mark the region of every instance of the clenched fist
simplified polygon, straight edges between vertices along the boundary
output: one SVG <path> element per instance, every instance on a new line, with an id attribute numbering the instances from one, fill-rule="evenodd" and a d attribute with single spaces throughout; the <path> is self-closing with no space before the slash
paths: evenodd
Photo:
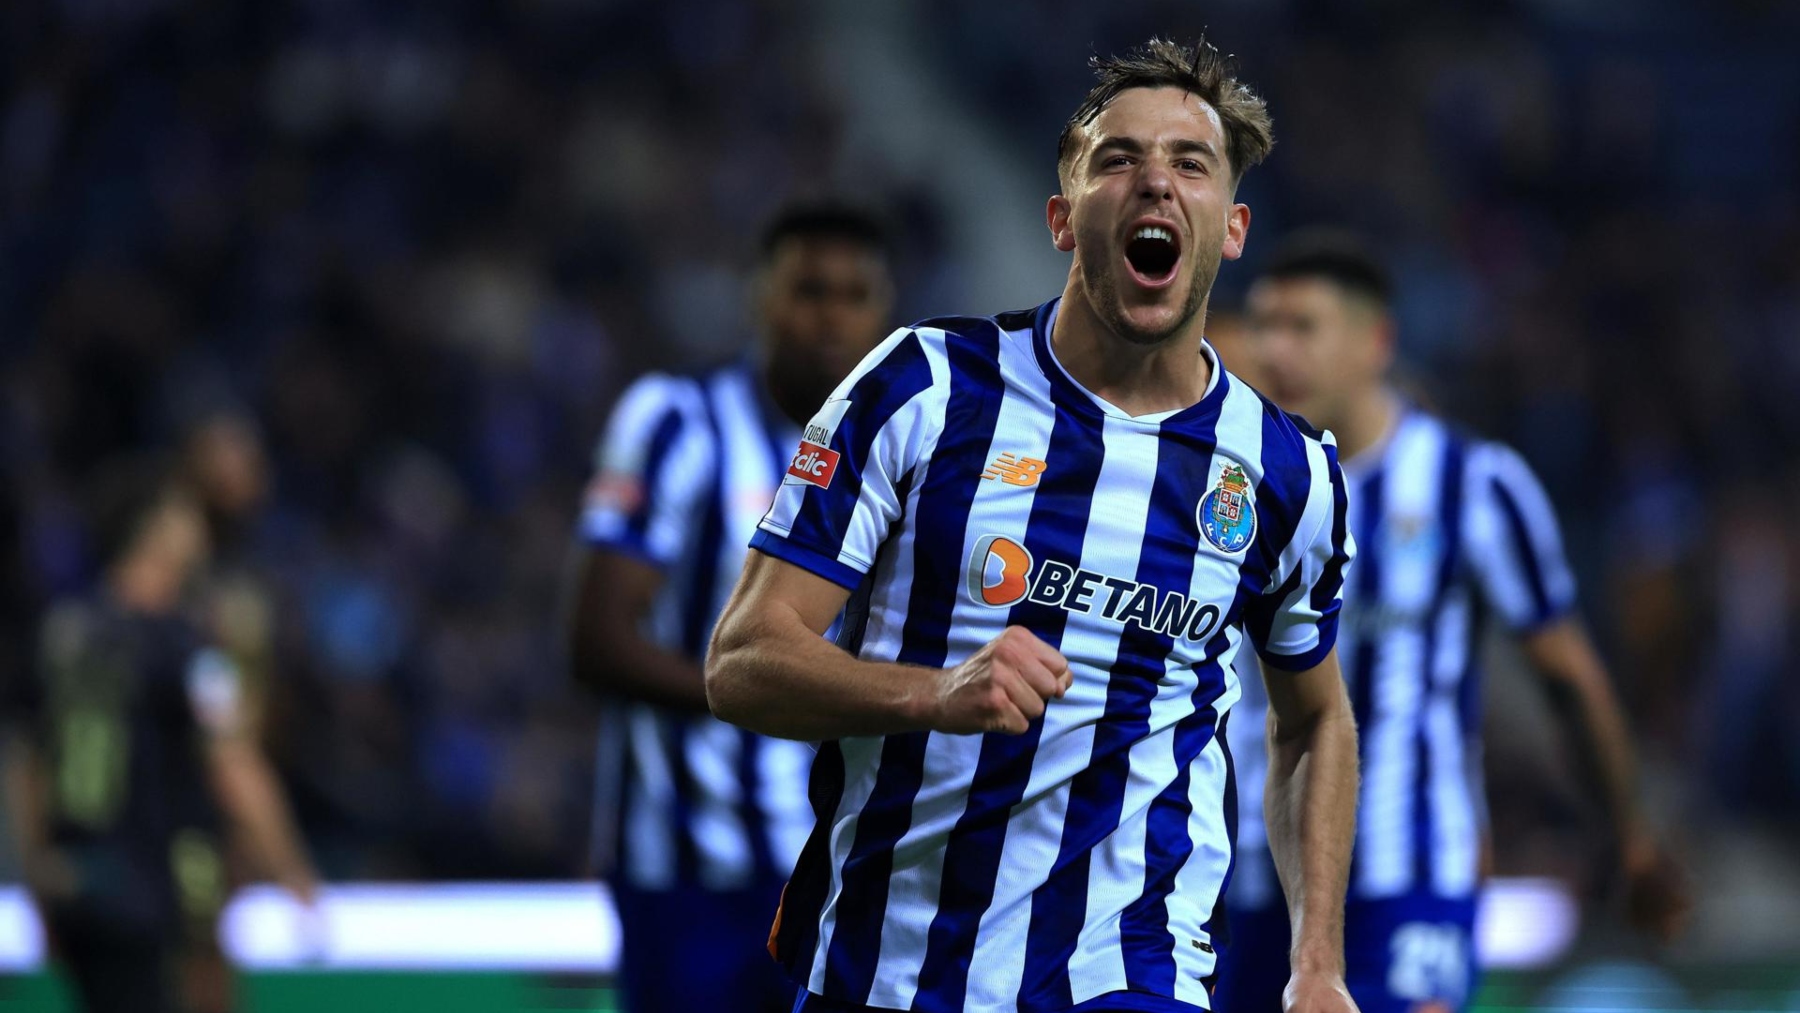
<path id="1" fill-rule="evenodd" d="M 975 734 L 988 732 L 1023 733 L 1044 711 L 1048 700 L 1064 696 L 1074 678 L 1064 656 L 1023 627 L 1010 626 L 958 666 L 945 670 L 937 684 L 931 726 L 933 730 L 959 734 Z"/>

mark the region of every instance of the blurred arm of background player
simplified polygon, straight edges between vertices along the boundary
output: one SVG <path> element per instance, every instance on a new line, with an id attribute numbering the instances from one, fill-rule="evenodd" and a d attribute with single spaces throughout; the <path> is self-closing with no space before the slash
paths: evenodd
<path id="1" fill-rule="evenodd" d="M 1319 665 L 1299 673 L 1261 667 L 1268 694 L 1268 769 L 1264 806 L 1269 844 L 1287 900 L 1293 932 L 1290 960 L 1292 975 L 1283 1002 L 1290 1011 L 1349 1007 L 1348 993 L 1344 988 L 1343 913 L 1354 834 L 1358 788 L 1358 751 L 1355 724 L 1335 649 Z"/>
<path id="2" fill-rule="evenodd" d="M 1684 877 L 1659 845 L 1638 804 L 1635 759 L 1625 719 L 1607 671 L 1582 622 L 1567 616 L 1519 639 L 1525 657 L 1545 681 L 1560 712 L 1574 725 L 1585 757 L 1599 781 L 1619 853 L 1626 888 L 1628 914 L 1634 926 L 1668 941 L 1680 930 L 1692 905 Z"/>
<path id="3" fill-rule="evenodd" d="M 597 693 L 630 697 L 667 707 L 696 712 L 707 711 L 704 675 L 698 661 L 657 645 L 643 633 L 643 624 L 666 578 L 662 570 L 649 563 L 615 551 L 599 548 L 588 550 L 582 560 L 576 604 L 569 631 L 572 663 L 577 680 Z"/>
<path id="4" fill-rule="evenodd" d="M 1064 656 L 1022 627 L 1010 627 L 952 670 L 860 661 L 822 636 L 849 598 L 847 590 L 798 566 L 754 550 L 716 628 L 706 663 L 706 688 L 715 714 L 724 720 L 769 736 L 808 741 L 932 730 L 962 735 L 989 732 L 1023 733 L 1044 711 L 1048 700 L 1064 696 L 1073 679 Z"/>
<path id="5" fill-rule="evenodd" d="M 210 782 L 222 811 L 242 833 L 266 874 L 306 905 L 316 902 L 318 879 L 296 829 L 283 789 L 265 755 L 246 731 L 210 735 L 205 749 Z"/>
<path id="6" fill-rule="evenodd" d="M 3 731 L 2 755 L 6 814 L 27 888 L 34 897 L 61 897 L 73 893 L 77 884 L 75 873 L 50 844 L 47 820 L 48 806 L 48 786 L 26 721 L 10 719 Z"/>

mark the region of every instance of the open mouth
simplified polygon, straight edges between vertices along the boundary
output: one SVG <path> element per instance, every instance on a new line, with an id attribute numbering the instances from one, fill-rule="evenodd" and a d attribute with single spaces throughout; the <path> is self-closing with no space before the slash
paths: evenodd
<path id="1" fill-rule="evenodd" d="M 1151 285 L 1162 284 L 1171 279 L 1179 259 L 1180 249 L 1173 232 L 1167 227 L 1155 225 L 1144 225 L 1133 232 L 1125 247 L 1125 257 L 1133 272 L 1144 282 Z"/>

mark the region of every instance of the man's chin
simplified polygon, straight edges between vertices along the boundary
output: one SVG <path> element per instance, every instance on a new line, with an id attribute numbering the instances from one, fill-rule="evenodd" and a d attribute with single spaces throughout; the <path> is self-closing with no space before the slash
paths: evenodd
<path id="1" fill-rule="evenodd" d="M 1161 344 L 1177 334 L 1191 317 L 1183 313 L 1181 304 L 1172 302 L 1156 304 L 1118 307 L 1113 324 L 1119 335 L 1134 344 L 1143 345 Z"/>

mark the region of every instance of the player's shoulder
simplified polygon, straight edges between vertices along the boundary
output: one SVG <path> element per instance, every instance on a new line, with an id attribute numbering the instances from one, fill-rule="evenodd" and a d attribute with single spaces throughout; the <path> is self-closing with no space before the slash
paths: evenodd
<path id="1" fill-rule="evenodd" d="M 619 409 L 634 408 L 690 413 L 699 409 L 707 382 L 724 367 L 709 367 L 689 370 L 651 370 L 640 375 L 625 387 L 618 400 Z"/>
<path id="2" fill-rule="evenodd" d="M 996 316 L 952 315 L 933 317 L 918 321 L 907 328 L 927 344 L 929 350 L 945 357 L 965 361 L 972 357 L 984 361 L 998 359 L 1000 338 L 1007 331 L 1021 329 L 1015 320 L 1010 327 L 1006 321 L 1017 314 L 1001 314 Z M 1022 328 L 1029 331 L 1030 325 L 1028 316 Z"/>
<path id="3" fill-rule="evenodd" d="M 678 436 L 694 438 L 704 435 L 708 408 L 707 388 L 736 367 L 727 365 L 680 371 L 652 371 L 644 373 L 631 382 L 619 396 L 613 409 L 611 429 L 615 436 L 647 439 L 660 432 L 671 438 Z"/>
<path id="4" fill-rule="evenodd" d="M 1282 408 L 1269 397 L 1234 375 L 1228 373 L 1229 380 L 1234 386 L 1234 392 L 1240 391 L 1258 400 L 1263 419 L 1263 441 L 1265 458 L 1277 455 L 1301 461 L 1311 460 L 1316 456 L 1312 448 L 1328 449 L 1333 460 L 1336 454 L 1336 441 L 1330 432 L 1316 427 L 1305 418 Z"/>

